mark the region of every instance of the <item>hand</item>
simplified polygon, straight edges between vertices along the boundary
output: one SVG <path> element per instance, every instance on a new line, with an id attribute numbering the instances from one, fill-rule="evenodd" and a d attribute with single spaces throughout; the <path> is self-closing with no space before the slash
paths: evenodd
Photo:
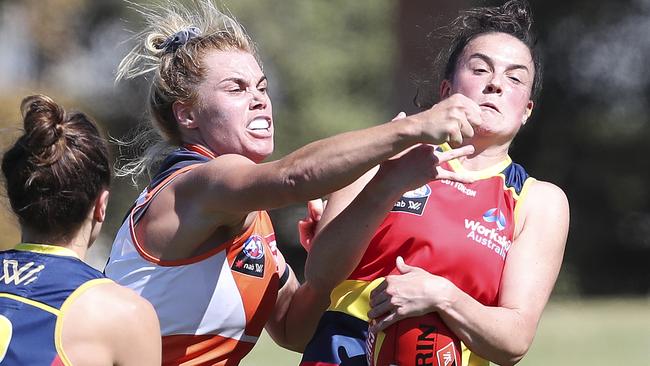
<path id="1" fill-rule="evenodd" d="M 327 201 L 323 202 L 320 198 L 319 199 L 311 200 L 307 203 L 307 216 L 298 222 L 298 226 L 300 242 L 307 252 L 310 252 L 312 239 L 314 238 L 317 225 L 321 218 Z"/>
<path id="2" fill-rule="evenodd" d="M 390 187 L 390 193 L 401 194 L 407 191 L 418 188 L 432 180 L 441 179 L 447 179 L 457 181 L 464 183 L 472 183 L 473 179 L 463 174 L 443 169 L 439 164 L 464 156 L 471 155 L 474 151 L 474 147 L 470 145 L 464 146 L 460 148 L 442 152 L 438 151 L 431 145 L 418 145 L 397 156 L 382 163 L 378 172 L 374 180 L 382 182 L 386 187 Z"/>
<path id="3" fill-rule="evenodd" d="M 437 310 L 436 304 L 437 298 L 444 295 L 446 287 L 450 282 L 445 278 L 431 274 L 423 269 L 405 264 L 403 257 L 397 257 L 396 266 L 401 275 L 388 275 L 383 282 L 370 293 L 370 310 L 367 315 L 371 320 L 371 331 L 375 332 L 380 331 L 400 320 L 405 318 L 423 315 Z"/>
<path id="4" fill-rule="evenodd" d="M 453 146 L 460 146 L 465 138 L 471 138 L 474 134 L 474 127 L 480 126 L 482 123 L 480 106 L 475 102 L 462 94 L 455 94 L 438 103 L 428 110 L 410 117 L 419 120 L 422 124 L 422 132 L 425 138 L 423 142 L 439 145 L 448 141 Z"/>

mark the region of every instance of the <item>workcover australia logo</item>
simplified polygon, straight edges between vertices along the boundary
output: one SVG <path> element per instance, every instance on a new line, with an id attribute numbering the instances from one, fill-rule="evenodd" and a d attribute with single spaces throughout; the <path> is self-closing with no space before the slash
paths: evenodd
<path id="1" fill-rule="evenodd" d="M 258 235 L 251 235 L 244 244 L 241 251 L 236 257 L 231 269 L 238 272 L 257 277 L 262 278 L 264 274 L 264 264 L 265 258 L 263 238 Z"/>
<path id="2" fill-rule="evenodd" d="M 512 244 L 508 236 L 502 232 L 507 226 L 507 220 L 504 214 L 498 208 L 493 208 L 486 211 L 482 216 L 482 221 L 465 219 L 465 229 L 468 230 L 467 237 L 470 239 L 492 251 L 504 259 Z"/>
<path id="3" fill-rule="evenodd" d="M 418 215 L 422 215 L 424 211 L 427 201 L 431 193 L 431 189 L 428 185 L 424 185 L 424 186 L 408 192 L 404 193 L 402 197 L 395 203 L 393 209 L 390 211 L 399 212 L 404 212 Z"/>

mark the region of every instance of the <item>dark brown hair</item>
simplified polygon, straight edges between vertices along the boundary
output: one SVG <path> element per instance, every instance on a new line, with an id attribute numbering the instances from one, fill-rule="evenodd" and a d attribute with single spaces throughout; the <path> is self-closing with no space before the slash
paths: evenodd
<path id="1" fill-rule="evenodd" d="M 67 114 L 64 109 L 47 96 L 41 95 L 34 95 L 24 98 L 20 106 L 23 118 L 24 133 L 4 155 L 2 161 L 2 170 L 5 178 L 6 188 L 10 203 L 22 226 L 43 234 L 51 236 L 55 239 L 74 235 L 87 216 L 101 190 L 109 186 L 111 177 L 107 144 L 94 123 L 84 114 L 78 112 Z"/>
<path id="2" fill-rule="evenodd" d="M 498 7 L 479 7 L 461 11 L 458 17 L 446 28 L 447 32 L 442 36 L 448 40 L 448 47 L 443 49 L 435 59 L 433 75 L 438 78 L 438 83 L 445 79 L 452 80 L 457 67 L 459 57 L 469 42 L 480 35 L 488 33 L 505 33 L 518 39 L 527 46 L 530 51 L 533 60 L 535 71 L 531 94 L 531 100 L 536 101 L 541 93 L 543 72 L 540 52 L 537 48 L 537 40 L 532 27 L 533 23 L 531 10 L 526 0 L 511 0 Z M 433 102 L 418 103 L 423 107 L 431 107 Z"/>

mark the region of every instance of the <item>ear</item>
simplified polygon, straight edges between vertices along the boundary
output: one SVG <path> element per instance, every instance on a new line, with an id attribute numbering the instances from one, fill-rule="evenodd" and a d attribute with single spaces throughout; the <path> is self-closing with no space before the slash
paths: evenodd
<path id="1" fill-rule="evenodd" d="M 441 100 L 446 98 L 450 96 L 451 92 L 451 81 L 445 79 L 441 82 L 440 87 L 439 94 Z"/>
<path id="2" fill-rule="evenodd" d="M 106 215 L 106 210 L 109 196 L 109 192 L 107 189 L 103 189 L 96 199 L 93 211 L 93 219 L 100 223 L 104 222 Z"/>
<path id="3" fill-rule="evenodd" d="M 187 103 L 177 101 L 172 104 L 172 108 L 174 116 L 179 126 L 189 129 L 199 128 L 195 120 L 195 115 L 193 106 Z"/>
<path id="4" fill-rule="evenodd" d="M 534 105 L 534 102 L 531 100 L 529 100 L 526 106 L 526 108 L 524 116 L 522 118 L 522 125 L 525 125 L 529 117 L 531 116 Z"/>

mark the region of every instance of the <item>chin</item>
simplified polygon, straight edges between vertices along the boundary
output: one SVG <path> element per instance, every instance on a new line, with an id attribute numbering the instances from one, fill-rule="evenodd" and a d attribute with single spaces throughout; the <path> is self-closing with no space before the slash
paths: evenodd
<path id="1" fill-rule="evenodd" d="M 260 163 L 264 161 L 266 159 L 273 153 L 273 149 L 271 148 L 272 149 L 261 151 L 257 151 L 251 152 L 247 155 L 250 159 L 256 163 Z"/>

